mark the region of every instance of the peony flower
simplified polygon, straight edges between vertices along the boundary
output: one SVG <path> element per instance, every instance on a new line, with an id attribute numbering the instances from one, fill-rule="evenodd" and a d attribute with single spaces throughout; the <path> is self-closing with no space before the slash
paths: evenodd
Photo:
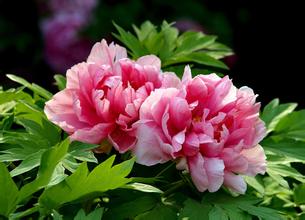
<path id="1" fill-rule="evenodd" d="M 90 40 L 79 35 L 80 31 L 86 27 L 90 21 L 93 10 L 97 4 L 97 0 L 50 0 L 49 6 L 53 13 L 53 15 L 42 22 L 41 28 L 43 33 L 45 49 L 45 58 L 49 65 L 56 71 L 63 72 L 76 63 L 80 62 L 88 56 L 92 43 Z"/>
<path id="2" fill-rule="evenodd" d="M 76 140 L 84 142 L 98 144 L 107 139 L 118 151 L 122 153 L 132 148 L 136 142 L 133 125 L 138 119 L 138 112 L 141 105 L 146 98 L 155 88 L 160 88 L 164 84 L 170 86 L 180 81 L 173 73 L 162 74 L 160 68 L 161 64 L 159 59 L 155 56 L 151 55 L 142 57 L 136 61 L 128 60 L 125 48 L 119 46 L 112 43 L 108 46 L 104 39 L 101 42 L 94 45 L 86 63 L 77 64 L 67 71 L 67 88 L 54 95 L 52 99 L 46 103 L 45 112 L 49 120 L 56 124 L 69 133 L 72 140 Z"/>
<path id="3" fill-rule="evenodd" d="M 63 72 L 76 63 L 80 62 L 85 59 L 88 55 L 90 51 L 92 44 L 88 39 L 82 38 L 78 35 L 79 30 L 85 26 L 86 20 L 84 17 L 79 14 L 75 13 L 69 14 L 59 14 L 44 20 L 42 23 L 42 28 L 44 39 L 45 48 L 44 49 L 46 59 L 49 65 L 55 70 L 59 72 Z"/>
<path id="4" fill-rule="evenodd" d="M 55 13 L 69 13 L 74 12 L 87 14 L 89 15 L 96 6 L 98 2 L 96 1 L 98 0 L 50 0 L 49 2 L 49 6 L 51 10 Z"/>
<path id="5" fill-rule="evenodd" d="M 236 88 L 228 77 L 221 78 L 214 74 L 197 76 L 192 78 L 189 67 L 186 67 L 182 82 L 182 88 L 163 88 L 154 90 L 142 104 L 139 115 L 140 120 L 134 125 L 137 129 L 136 135 L 138 140 L 133 152 L 137 158 L 137 162 L 148 166 L 176 159 L 178 169 L 188 170 L 195 185 L 201 192 L 206 191 L 215 192 L 223 185 L 239 193 L 244 193 L 246 189 L 246 183 L 241 175 L 253 176 L 259 173 L 263 174 L 266 169 L 266 158 L 262 147 L 258 144 L 265 135 L 265 125 L 259 118 L 260 103 L 255 103 L 256 97 L 249 87 Z"/>

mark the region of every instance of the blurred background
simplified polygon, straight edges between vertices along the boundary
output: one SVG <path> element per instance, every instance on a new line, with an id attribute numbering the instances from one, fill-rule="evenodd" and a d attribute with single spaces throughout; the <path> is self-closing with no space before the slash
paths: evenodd
<path id="1" fill-rule="evenodd" d="M 0 0 L 0 85 L 7 87 L 13 85 L 4 75 L 8 73 L 19 75 L 54 92 L 53 75 L 57 73 L 65 73 L 66 69 L 76 63 L 86 59 L 92 45 L 103 38 L 114 40 L 111 33 L 115 31 L 112 20 L 125 29 L 131 29 L 131 24 L 139 25 L 147 19 L 158 25 L 164 20 L 171 22 L 176 21 L 176 27 L 183 31 L 191 29 L 219 36 L 219 41 L 233 48 L 235 55 L 224 59 L 225 63 L 230 66 L 231 70 L 227 72 L 237 86 L 246 85 L 254 89 L 259 96 L 258 100 L 265 104 L 275 97 L 279 97 L 282 102 L 298 102 L 301 107 L 305 107 L 304 93 L 305 89 L 303 77 L 304 40 L 302 33 L 304 26 L 304 7 L 301 6 L 301 2 L 285 1 L 272 2 L 268 1 L 222 0 L 187 0 L 183 1 L 173 0 L 48 0 Z"/>

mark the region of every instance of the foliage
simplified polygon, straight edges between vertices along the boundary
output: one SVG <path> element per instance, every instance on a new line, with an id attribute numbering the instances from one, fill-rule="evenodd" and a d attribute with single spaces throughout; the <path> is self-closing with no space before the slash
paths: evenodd
<path id="1" fill-rule="evenodd" d="M 304 174 L 305 148 L 305 110 L 295 110 L 297 106 L 295 103 L 280 104 L 278 99 L 271 101 L 263 110 L 261 117 L 266 123 L 268 134 L 261 144 L 265 149 L 268 161 L 267 173 L 262 176 L 250 177 L 246 179 L 249 186 L 246 194 L 238 196 L 224 189 L 216 193 L 199 193 L 192 184 L 187 173 L 179 173 L 171 163 L 148 168 L 134 163 L 134 159 L 128 153 L 117 156 L 111 156 L 107 154 L 94 154 L 92 150 L 100 146 L 75 142 L 70 142 L 65 133 L 48 121 L 43 112 L 44 103 L 53 95 L 36 84 L 32 84 L 17 76 L 9 75 L 9 78 L 22 85 L 18 89 L 0 90 L 0 218 L 21 219 L 141 219 L 149 220 L 160 219 L 187 219 L 191 220 L 202 219 L 303 219 L 305 215 L 305 179 Z M 231 53 L 230 49 L 215 41 L 216 37 L 194 32 L 189 32 L 179 35 L 178 31 L 165 21 L 158 30 L 151 22 L 146 22 L 139 27 L 134 26 L 135 36 L 116 25 L 119 33 L 115 35 L 128 47 L 131 55 L 135 58 L 148 53 L 153 53 L 161 57 L 164 68 L 177 68 L 185 62 L 192 62 L 195 68 L 204 71 L 211 67 L 221 69 L 227 68 L 219 59 Z M 59 90 L 65 88 L 65 77 L 55 75 L 55 80 Z"/>
<path id="2" fill-rule="evenodd" d="M 228 69 L 228 67 L 222 62 L 219 59 L 232 54 L 231 49 L 224 45 L 216 41 L 217 36 L 207 35 L 201 32 L 188 31 L 179 35 L 179 31 L 170 24 L 168 24 L 165 20 L 159 28 L 158 28 L 150 22 L 146 21 L 139 27 L 133 26 L 136 35 L 131 34 L 115 24 L 114 24 L 119 33 L 113 35 L 128 47 L 131 55 L 135 59 L 146 54 L 154 54 L 160 57 L 163 70 L 179 70 L 183 67 L 185 63 L 194 63 L 198 69 L 197 74 L 209 70 L 211 71 L 217 69 Z"/>

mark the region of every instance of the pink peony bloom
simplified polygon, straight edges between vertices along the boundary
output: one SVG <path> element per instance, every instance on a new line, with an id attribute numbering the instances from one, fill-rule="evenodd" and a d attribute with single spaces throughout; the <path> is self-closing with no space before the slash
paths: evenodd
<path id="1" fill-rule="evenodd" d="M 120 152 L 125 152 L 133 147 L 136 142 L 133 125 L 138 119 L 138 112 L 141 105 L 146 98 L 155 88 L 161 88 L 163 83 L 169 86 L 176 84 L 180 80 L 172 73 L 162 74 L 160 68 L 160 60 L 155 56 L 151 55 L 142 57 L 136 61 L 128 60 L 125 48 L 119 46 L 112 43 L 108 46 L 104 39 L 101 42 L 94 45 L 86 63 L 81 63 L 72 67 L 67 72 L 67 87 L 62 91 L 54 95 L 52 99 L 46 103 L 45 112 L 49 119 L 70 134 L 70 139 L 91 143 L 99 144 L 103 139 L 108 139 L 113 146 Z"/>
<path id="2" fill-rule="evenodd" d="M 46 19 L 42 22 L 42 28 L 44 39 L 45 49 L 45 56 L 48 63 L 54 70 L 60 72 L 64 72 L 70 67 L 76 63 L 80 62 L 85 59 L 88 55 L 90 51 L 92 45 L 89 40 L 84 38 L 80 38 L 78 31 L 83 28 L 85 24 L 86 20 L 84 17 L 79 14 L 75 13 L 70 14 L 59 14 L 53 17 Z"/>
<path id="3" fill-rule="evenodd" d="M 92 43 L 89 39 L 80 36 L 80 32 L 90 21 L 92 11 L 98 2 L 95 0 L 51 0 L 49 6 L 54 14 L 43 21 L 41 26 L 43 33 L 45 48 L 45 56 L 48 63 L 55 71 L 64 72 L 70 67 L 76 63 L 80 62 L 88 56 Z"/>
<path id="4" fill-rule="evenodd" d="M 259 118 L 260 104 L 255 102 L 256 97 L 251 89 L 247 87 L 237 89 L 227 77 L 221 78 L 214 74 L 197 76 L 192 78 L 189 67 L 186 67 L 182 82 L 182 88 L 163 88 L 154 90 L 143 103 L 140 109 L 140 119 L 134 126 L 138 128 L 136 134 L 138 141 L 133 151 L 137 158 L 138 163 L 146 165 L 152 165 L 176 159 L 178 169 L 188 170 L 194 183 L 199 191 L 206 191 L 215 192 L 223 185 L 238 193 L 244 193 L 246 189 L 246 184 L 242 176 L 237 174 L 253 176 L 259 173 L 263 174 L 266 169 L 266 158 L 262 147 L 258 144 L 265 135 L 265 125 Z"/>
<path id="5" fill-rule="evenodd" d="M 91 12 L 96 6 L 98 2 L 96 1 L 98 0 L 50 0 L 49 3 L 50 9 L 55 13 L 75 13 L 73 12 L 88 14 L 88 16 Z"/>

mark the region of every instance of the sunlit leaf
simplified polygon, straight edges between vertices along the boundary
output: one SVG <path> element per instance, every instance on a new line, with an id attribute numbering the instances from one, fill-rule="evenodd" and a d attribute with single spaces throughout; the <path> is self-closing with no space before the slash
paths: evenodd
<path id="1" fill-rule="evenodd" d="M 22 78 L 11 74 L 7 74 L 7 77 L 13 81 L 14 81 L 24 86 L 41 96 L 48 100 L 49 99 L 52 97 L 52 93 L 51 93 L 45 89 L 33 83 L 32 84 L 27 81 L 26 80 Z"/>
<path id="2" fill-rule="evenodd" d="M 16 209 L 18 193 L 18 189 L 11 177 L 6 167 L 3 163 L 0 162 L 0 219 L 2 214 L 2 216 L 8 217 L 10 213 L 14 211 Z"/>
<path id="3" fill-rule="evenodd" d="M 104 162 L 96 167 L 89 173 L 87 166 L 85 162 L 81 164 L 77 170 L 70 176 L 63 181 L 58 184 L 51 187 L 45 190 L 39 199 L 39 203 L 49 210 L 56 208 L 68 202 L 71 202 L 86 196 L 90 196 L 91 194 L 95 193 L 96 196 L 103 192 L 123 186 L 132 180 L 126 178 L 132 168 L 134 161 L 133 159 L 114 166 L 112 166 L 115 158 L 116 157 L 112 156 Z"/>

